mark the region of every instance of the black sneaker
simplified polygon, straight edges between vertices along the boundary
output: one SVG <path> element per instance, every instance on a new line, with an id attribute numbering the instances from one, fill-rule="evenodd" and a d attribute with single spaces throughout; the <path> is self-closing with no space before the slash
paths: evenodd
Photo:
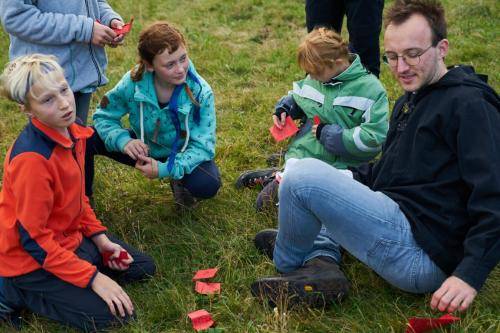
<path id="1" fill-rule="evenodd" d="M 283 164 L 285 156 L 286 150 L 284 152 L 282 149 L 282 151 L 270 154 L 266 159 L 266 162 L 269 167 L 278 167 Z"/>
<path id="2" fill-rule="evenodd" d="M 332 259 L 328 257 L 317 257 L 310 260 L 302 267 L 292 272 L 283 274 L 279 276 L 262 278 L 258 280 L 251 285 L 251 289 L 252 295 L 262 300 L 267 300 L 273 306 L 291 306 L 304 304 L 313 307 L 323 307 L 335 302 L 339 302 L 348 294 L 349 288 L 349 283 L 336 262 Z"/>
<path id="3" fill-rule="evenodd" d="M 256 234 L 254 240 L 254 244 L 257 249 L 262 253 L 272 260 L 273 260 L 273 253 L 276 241 L 278 231 L 275 229 L 265 229 Z"/>
<path id="4" fill-rule="evenodd" d="M 266 209 L 272 208 L 277 206 L 278 202 L 278 196 L 279 184 L 275 178 L 267 184 L 260 192 L 257 197 L 256 202 L 256 209 L 258 213 Z"/>
<path id="5" fill-rule="evenodd" d="M 197 200 L 191 194 L 188 189 L 184 187 L 181 180 L 177 180 L 171 179 L 170 182 L 170 186 L 172 190 L 173 195 L 176 206 L 183 208 L 194 208 L 197 204 Z"/>
<path id="6" fill-rule="evenodd" d="M 247 187 L 252 188 L 258 186 L 264 186 L 268 183 L 273 180 L 276 173 L 280 170 L 276 168 L 269 168 L 265 169 L 261 169 L 246 171 L 241 174 L 238 178 L 235 184 L 237 188 Z"/>

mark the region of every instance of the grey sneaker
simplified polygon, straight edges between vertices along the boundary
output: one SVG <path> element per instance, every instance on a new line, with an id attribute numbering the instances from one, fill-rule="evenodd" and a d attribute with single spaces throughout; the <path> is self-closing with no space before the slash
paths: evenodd
<path id="1" fill-rule="evenodd" d="M 170 186 L 172 190 L 173 195 L 176 206 L 183 208 L 194 208 L 197 204 L 197 200 L 191 194 L 188 189 L 183 186 L 181 180 L 177 180 L 171 179 L 170 182 Z"/>
<path id="2" fill-rule="evenodd" d="M 268 183 L 264 187 L 260 192 L 257 197 L 256 202 L 256 209 L 258 213 L 266 209 L 272 208 L 277 206 L 278 202 L 278 195 L 279 185 L 278 180 L 274 179 Z"/>
<path id="3" fill-rule="evenodd" d="M 256 234 L 254 238 L 254 244 L 257 249 L 262 253 L 272 260 L 273 260 L 273 253 L 276 241 L 278 231 L 275 229 L 265 229 Z"/>
<path id="4" fill-rule="evenodd" d="M 323 307 L 335 302 L 341 301 L 348 294 L 349 288 L 349 283 L 345 276 L 335 261 L 328 257 L 317 257 L 306 262 L 304 266 L 290 273 L 285 273 L 275 277 L 265 277 L 257 280 L 251 286 L 251 291 L 253 295 L 261 300 L 267 300 L 272 306 L 281 305 L 286 305 L 291 306 L 303 304 L 313 307 Z"/>

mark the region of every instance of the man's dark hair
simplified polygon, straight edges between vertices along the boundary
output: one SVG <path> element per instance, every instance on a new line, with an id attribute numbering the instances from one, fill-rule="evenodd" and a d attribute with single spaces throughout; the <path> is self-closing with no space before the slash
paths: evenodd
<path id="1" fill-rule="evenodd" d="M 394 4 L 387 11 L 385 15 L 385 29 L 390 24 L 399 25 L 403 23 L 413 15 L 416 14 L 422 15 L 427 21 L 431 29 L 432 35 L 432 45 L 436 45 L 441 40 L 447 37 L 447 26 L 445 18 L 444 8 L 440 2 L 436 0 L 396 0 Z"/>

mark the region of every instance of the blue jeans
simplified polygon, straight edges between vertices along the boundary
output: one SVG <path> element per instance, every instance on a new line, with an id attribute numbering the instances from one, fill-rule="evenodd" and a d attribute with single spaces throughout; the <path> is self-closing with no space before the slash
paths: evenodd
<path id="1" fill-rule="evenodd" d="M 372 269 L 391 284 L 405 291 L 416 293 L 432 292 L 438 288 L 447 277 L 416 242 L 413 237 L 410 225 L 397 203 L 381 192 L 375 192 L 331 166 L 319 160 L 309 158 L 298 161 L 286 170 L 280 185 L 279 228 L 274 254 L 274 262 L 279 272 L 290 272 L 302 266 L 306 260 L 319 256 L 329 256 L 340 262 L 340 246 Z"/>

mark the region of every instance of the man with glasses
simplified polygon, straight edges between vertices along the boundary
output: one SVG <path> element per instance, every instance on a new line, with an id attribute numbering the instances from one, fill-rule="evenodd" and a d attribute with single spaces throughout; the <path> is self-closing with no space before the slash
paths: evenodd
<path id="1" fill-rule="evenodd" d="M 272 257 L 281 276 L 261 278 L 252 285 L 253 294 L 277 302 L 283 293 L 290 297 L 290 302 L 298 301 L 315 305 L 336 300 L 347 294 L 348 282 L 338 267 L 341 247 L 363 262 L 391 284 L 403 290 L 414 293 L 433 292 L 430 307 L 444 311 L 466 311 L 500 258 L 500 99 L 494 90 L 479 79 L 470 68 L 456 67 L 448 70 L 444 62 L 449 47 L 443 8 L 436 0 L 397 0 L 386 13 L 384 42 L 386 62 L 406 93 L 395 104 L 386 143 L 379 161 L 352 170 L 354 179 L 324 163 L 313 159 L 302 159 L 288 169 L 280 188 L 279 231 L 267 230 L 260 232 L 255 239 L 257 248 Z"/>

